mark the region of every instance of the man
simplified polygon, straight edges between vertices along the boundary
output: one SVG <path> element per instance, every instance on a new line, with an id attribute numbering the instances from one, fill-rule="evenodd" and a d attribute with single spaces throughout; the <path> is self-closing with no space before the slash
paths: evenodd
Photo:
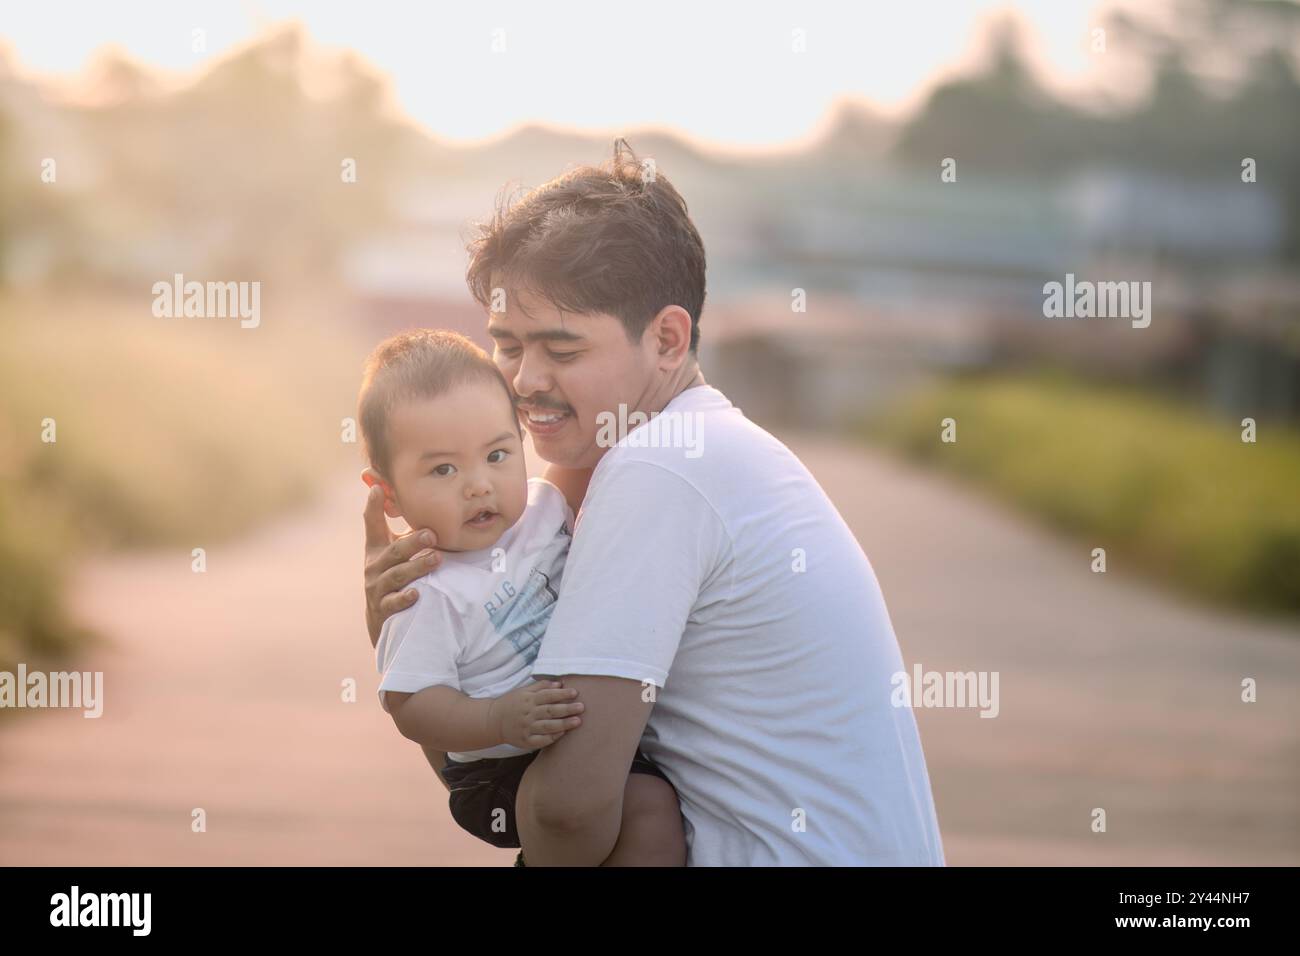
<path id="1" fill-rule="evenodd" d="M 705 291 L 705 252 L 682 198 L 663 175 L 641 167 L 620 140 L 609 164 L 575 170 L 500 208 L 472 244 L 467 280 L 476 299 L 488 309 L 495 360 L 516 393 L 522 419 L 541 458 L 568 469 L 593 469 L 556 608 L 532 674 L 562 677 L 585 704 L 583 724 L 542 751 L 522 780 L 516 810 L 527 865 L 598 865 L 607 859 L 619 833 L 627 768 L 638 746 L 669 777 L 681 800 L 691 865 L 943 865 L 944 859 L 924 758 L 911 709 L 891 704 L 891 677 L 904 666 L 871 564 L 827 497 L 798 459 L 706 383 L 696 360 Z M 411 559 L 424 545 L 415 534 L 392 543 L 372 498 L 367 508 L 367 616 L 373 642 L 383 618 L 410 603 L 404 585 L 437 566 L 437 554 Z M 610 422 L 636 423 L 655 418 L 611 437 Z"/>

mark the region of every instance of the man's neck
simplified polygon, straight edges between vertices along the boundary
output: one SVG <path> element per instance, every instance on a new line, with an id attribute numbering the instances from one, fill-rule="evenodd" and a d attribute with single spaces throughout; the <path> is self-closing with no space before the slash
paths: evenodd
<path id="1" fill-rule="evenodd" d="M 675 398 L 683 392 L 691 388 L 708 385 L 696 361 L 692 359 L 689 363 L 685 364 L 672 378 L 665 380 L 646 403 L 641 406 L 648 413 L 659 413 Z"/>

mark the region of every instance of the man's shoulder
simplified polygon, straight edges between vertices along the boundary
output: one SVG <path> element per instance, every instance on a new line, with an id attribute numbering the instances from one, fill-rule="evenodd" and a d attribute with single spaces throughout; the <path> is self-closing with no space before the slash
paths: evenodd
<path id="1" fill-rule="evenodd" d="M 719 484 L 730 486 L 738 474 L 743 474 L 747 482 L 756 482 L 778 457 L 794 462 L 794 455 L 773 435 L 749 419 L 717 390 L 712 388 L 691 402 L 674 401 L 663 411 L 631 431 L 607 452 L 598 466 L 597 475 L 636 465 L 653 465 L 666 474 L 683 477 L 703 492 Z"/>

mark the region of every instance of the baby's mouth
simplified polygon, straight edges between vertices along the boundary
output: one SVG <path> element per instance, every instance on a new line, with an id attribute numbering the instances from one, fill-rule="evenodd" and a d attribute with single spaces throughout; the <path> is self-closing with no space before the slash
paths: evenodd
<path id="1" fill-rule="evenodd" d="M 481 528 L 486 527 L 495 521 L 498 513 L 489 509 L 482 509 L 464 523 L 475 528 Z"/>

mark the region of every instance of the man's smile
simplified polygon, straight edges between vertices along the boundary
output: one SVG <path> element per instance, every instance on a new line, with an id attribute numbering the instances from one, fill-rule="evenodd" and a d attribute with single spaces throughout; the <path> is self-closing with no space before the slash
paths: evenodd
<path id="1" fill-rule="evenodd" d="M 572 412 L 566 409 L 547 408 L 534 405 L 522 403 L 517 407 L 524 424 L 535 437 L 549 437 L 559 431 L 572 416 Z"/>

